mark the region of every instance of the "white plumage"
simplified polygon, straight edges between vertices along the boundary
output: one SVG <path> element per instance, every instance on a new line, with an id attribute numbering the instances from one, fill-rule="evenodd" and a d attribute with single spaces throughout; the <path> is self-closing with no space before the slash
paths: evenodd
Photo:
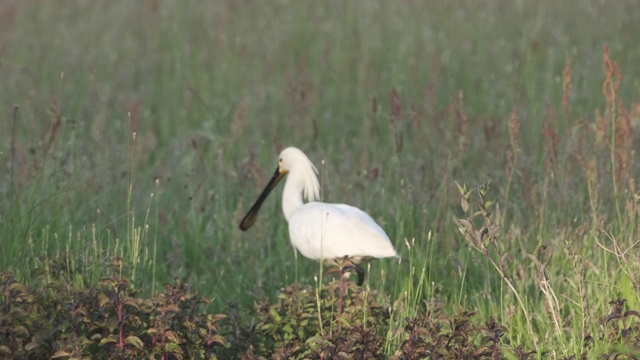
<path id="1" fill-rule="evenodd" d="M 316 175 L 317 171 L 314 165 L 302 151 L 294 147 L 288 147 L 282 151 L 279 157 L 278 166 L 270 182 L 240 224 L 241 230 L 246 230 L 253 225 L 260 207 L 270 192 L 284 175 L 289 174 L 283 192 L 282 205 L 283 213 L 288 222 L 290 239 L 293 246 L 305 257 L 316 260 L 323 260 L 335 263 L 347 257 L 358 272 L 360 285 L 364 279 L 364 272 L 358 265 L 363 259 L 370 258 L 399 257 L 385 232 L 368 214 L 353 206 L 318 202 L 320 191 L 320 186 Z M 303 196 L 310 202 L 303 203 Z"/>
<path id="2" fill-rule="evenodd" d="M 396 257 L 397 254 L 385 232 L 368 214 L 355 207 L 342 204 L 331 204 L 316 202 L 312 202 L 299 207 L 291 216 L 289 222 L 289 231 L 292 244 L 303 256 L 315 260 L 339 258 L 346 256 L 357 259 L 368 257 L 380 258 L 387 257 Z"/>

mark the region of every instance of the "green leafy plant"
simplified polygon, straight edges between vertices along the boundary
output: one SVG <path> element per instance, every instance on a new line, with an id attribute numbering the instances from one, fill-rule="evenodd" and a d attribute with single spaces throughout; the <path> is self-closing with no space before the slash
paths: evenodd
<path id="1" fill-rule="evenodd" d="M 219 331 L 219 322 L 226 316 L 202 313 L 200 307 L 209 303 L 207 299 L 200 297 L 177 279 L 165 286 L 166 290 L 149 298 L 140 297 L 140 291 L 135 289 L 130 280 L 119 275 L 120 259 L 114 259 L 113 274 L 109 277 L 103 278 L 97 286 L 86 288 L 75 287 L 65 276 L 51 277 L 40 276 L 34 279 L 30 287 L 18 282 L 12 273 L 1 273 L 0 284 L 2 288 L 0 318 L 0 354 L 8 358 L 38 358 L 71 359 L 97 358 L 128 359 L 148 356 L 163 359 L 202 358 L 215 358 L 217 349 L 227 344 Z"/>
<path id="2" fill-rule="evenodd" d="M 611 352 L 603 354 L 603 357 L 609 359 L 618 359 L 637 358 L 640 354 L 640 313 L 636 310 L 626 308 L 625 304 L 627 300 L 618 298 L 609 302 L 612 306 L 611 311 L 603 320 L 605 327 L 605 332 L 604 336 L 609 342 L 618 348 Z M 631 358 L 629 355 L 630 353 L 634 354 Z"/>
<path id="3" fill-rule="evenodd" d="M 265 300 L 256 305 L 258 321 L 253 330 L 247 343 L 250 347 L 241 355 L 249 358 L 253 354 L 267 355 L 272 354 L 280 358 L 318 358 L 323 359 L 340 358 L 341 354 L 360 354 L 366 358 L 381 356 L 382 343 L 380 335 L 388 325 L 389 314 L 378 302 L 379 295 L 376 291 L 366 290 L 351 283 L 346 283 L 342 314 L 338 317 L 338 309 L 340 281 L 335 280 L 318 289 L 317 297 L 315 288 L 295 283 L 282 289 L 278 297 L 278 303 L 271 304 Z"/>
<path id="4" fill-rule="evenodd" d="M 415 318 L 408 319 L 405 328 L 405 339 L 390 360 L 435 358 L 446 359 L 502 359 L 508 354 L 519 359 L 528 359 L 535 356 L 536 351 L 524 351 L 521 346 L 514 347 L 504 344 L 502 338 L 507 331 L 506 327 L 498 323 L 492 317 L 481 325 L 473 321 L 476 312 L 459 309 L 453 316 L 449 316 L 442 312 L 444 305 L 436 301 L 425 305 Z"/>

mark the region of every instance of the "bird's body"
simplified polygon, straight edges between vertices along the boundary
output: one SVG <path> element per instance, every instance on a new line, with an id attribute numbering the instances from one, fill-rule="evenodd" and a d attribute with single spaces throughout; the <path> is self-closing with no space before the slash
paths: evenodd
<path id="1" fill-rule="evenodd" d="M 397 254 L 385 232 L 370 216 L 358 208 L 343 204 L 333 204 L 317 202 L 311 202 L 303 205 L 293 212 L 289 221 L 289 234 L 292 245 L 305 257 L 316 260 L 340 258 L 346 256 L 351 258 L 358 263 L 364 258 L 372 258 L 395 257 Z"/>
<path id="2" fill-rule="evenodd" d="M 284 175 L 289 174 L 283 192 L 282 205 L 283 213 L 288 222 L 290 239 L 293 246 L 304 256 L 311 259 L 333 262 L 337 259 L 347 258 L 354 264 L 359 275 L 359 285 L 364 280 L 364 273 L 358 265 L 363 259 L 370 258 L 399 257 L 384 230 L 364 211 L 349 205 L 318 202 L 320 189 L 316 174 L 316 168 L 304 153 L 295 147 L 290 147 L 283 150 L 280 155 L 278 167 L 273 177 L 254 205 L 240 224 L 241 230 L 247 230 L 255 221 L 258 210 L 266 197 Z M 309 202 L 303 203 L 303 195 Z"/>

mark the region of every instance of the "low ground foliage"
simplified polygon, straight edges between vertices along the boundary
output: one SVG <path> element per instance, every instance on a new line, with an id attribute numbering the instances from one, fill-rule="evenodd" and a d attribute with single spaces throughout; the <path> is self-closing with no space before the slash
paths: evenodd
<path id="1" fill-rule="evenodd" d="M 436 300 L 419 304 L 416 315 L 402 319 L 403 328 L 390 328 L 390 312 L 393 308 L 388 299 L 374 291 L 348 283 L 344 299 L 338 299 L 340 280 L 316 287 L 293 284 L 282 289 L 275 304 L 263 299 L 256 302 L 253 320 L 248 321 L 237 313 L 210 315 L 202 307 L 210 302 L 177 280 L 150 298 L 142 297 L 129 280 L 120 276 L 115 270 L 112 277 L 102 279 L 96 287 L 82 288 L 73 285 L 67 273 L 43 273 L 28 286 L 18 282 L 12 273 L 0 273 L 0 352 L 5 358 L 54 359 L 85 359 L 94 358 L 127 359 L 148 357 L 166 359 L 199 358 L 280 359 L 377 359 L 386 357 L 386 333 L 395 332 L 399 340 L 388 359 L 529 359 L 549 356 L 553 351 L 528 349 L 507 339 L 509 329 L 491 317 L 484 321 L 478 318 L 477 313 L 459 308 L 449 315 L 443 311 L 445 305 Z M 604 341 L 612 345 L 611 351 L 597 354 L 606 359 L 629 359 L 637 357 L 640 346 L 640 312 L 627 306 L 624 298 L 610 301 L 611 313 L 599 315 L 600 331 L 585 338 L 585 351 L 579 358 L 592 358 L 593 341 Z M 338 301 L 343 301 L 343 312 L 338 314 Z M 121 263 L 117 258 L 114 269 L 120 269 Z M 559 357 L 572 360 L 576 356 Z"/>

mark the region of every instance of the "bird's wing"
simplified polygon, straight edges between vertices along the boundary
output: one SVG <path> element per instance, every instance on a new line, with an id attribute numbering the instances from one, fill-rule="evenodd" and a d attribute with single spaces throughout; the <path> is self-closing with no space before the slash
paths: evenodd
<path id="1" fill-rule="evenodd" d="M 358 208 L 343 204 L 331 204 L 315 202 L 306 204 L 294 213 L 289 221 L 290 236 L 292 244 L 305 256 L 313 259 L 341 257 L 345 256 L 360 257 L 397 257 L 397 254 L 384 230 L 367 214 Z"/>

